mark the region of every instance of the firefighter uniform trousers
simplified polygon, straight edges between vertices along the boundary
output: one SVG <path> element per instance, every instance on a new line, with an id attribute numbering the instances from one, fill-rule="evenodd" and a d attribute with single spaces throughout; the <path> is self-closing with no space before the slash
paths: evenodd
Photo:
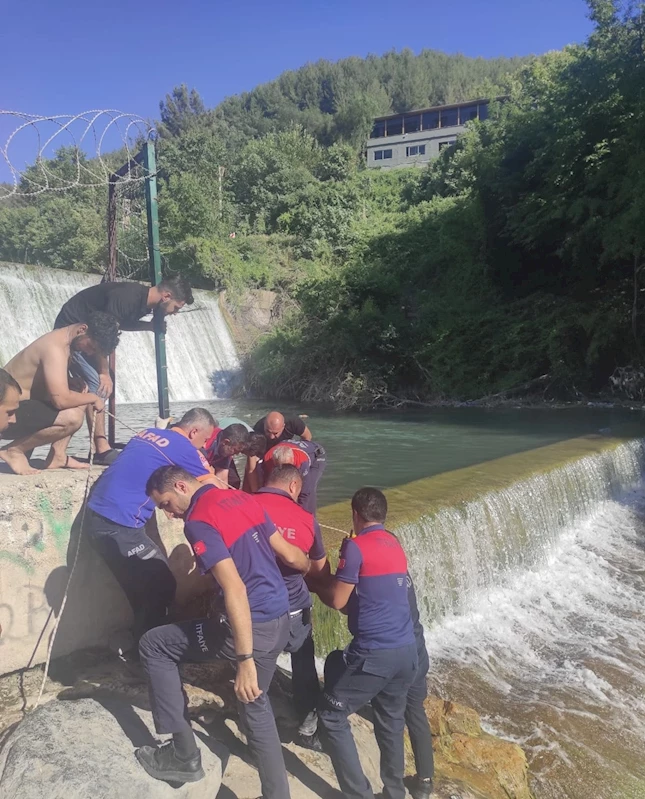
<path id="1" fill-rule="evenodd" d="M 151 705 L 157 733 L 171 733 L 183 731 L 188 720 L 187 701 L 178 670 L 178 663 L 203 663 L 218 659 L 227 659 L 234 664 L 235 654 L 231 630 L 226 619 L 204 619 L 157 627 L 145 634 L 140 643 L 141 662 L 147 673 Z M 261 696 L 250 704 L 237 703 L 242 728 L 247 735 L 249 747 L 256 760 L 265 799 L 289 799 L 289 790 L 281 745 L 268 693 L 275 670 L 277 657 L 285 649 L 289 636 L 289 616 L 285 613 L 280 619 L 253 624 L 254 657 Z"/>
<path id="2" fill-rule="evenodd" d="M 374 720 L 374 730 L 380 750 L 380 772 L 384 787 L 383 799 L 404 799 L 406 794 L 404 784 L 404 731 L 407 693 L 416 676 L 418 665 L 417 649 L 415 644 L 393 649 L 363 650 L 351 646 L 344 652 L 337 650 L 329 655 L 325 664 L 325 684 L 319 715 L 326 734 L 328 749 L 343 795 L 348 799 L 373 799 L 373 792 L 361 766 L 348 718 L 352 714 L 371 702 Z"/>

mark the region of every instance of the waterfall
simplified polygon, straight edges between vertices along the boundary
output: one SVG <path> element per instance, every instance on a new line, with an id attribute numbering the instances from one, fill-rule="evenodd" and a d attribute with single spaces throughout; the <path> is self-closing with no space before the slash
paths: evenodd
<path id="1" fill-rule="evenodd" d="M 591 513 L 602 502 L 635 485 L 640 479 L 645 459 L 645 442 L 635 440 L 520 481 L 507 488 L 482 495 L 475 500 L 442 509 L 430 516 L 423 516 L 415 522 L 398 527 L 396 531 L 403 541 L 420 598 L 420 610 L 425 624 L 430 624 L 448 615 L 462 615 L 475 608 L 483 595 L 518 574 L 545 565 L 564 530 Z"/>
<path id="2" fill-rule="evenodd" d="M 183 311 L 168 321 L 167 355 L 170 401 L 217 398 L 228 396 L 232 382 L 240 367 L 232 339 L 219 307 L 217 294 L 195 290 L 195 302 L 188 312 Z M 3 334 L 0 338 L 0 364 L 4 364 L 36 338 L 52 329 L 54 321 L 63 303 L 76 293 L 101 281 L 98 276 L 41 267 L 0 264 L 0 316 L 3 321 Z M 116 400 L 121 403 L 155 402 L 157 397 L 154 340 L 153 334 L 146 332 L 123 332 L 116 354 Z"/>

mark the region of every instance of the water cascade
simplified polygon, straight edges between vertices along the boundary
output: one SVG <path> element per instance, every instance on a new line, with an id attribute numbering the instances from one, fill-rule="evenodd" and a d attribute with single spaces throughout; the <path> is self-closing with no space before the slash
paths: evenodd
<path id="1" fill-rule="evenodd" d="M 196 290 L 194 305 L 168 321 L 167 352 L 170 400 L 174 401 L 226 397 L 240 366 L 232 339 L 219 307 L 217 294 Z M 0 339 L 0 364 L 4 364 L 14 355 L 37 337 L 49 331 L 62 304 L 75 293 L 100 281 L 98 276 L 39 267 L 2 264 L 0 268 L 0 317 L 3 321 L 3 333 Z M 123 333 L 117 352 L 116 400 L 121 403 L 155 402 L 157 395 L 153 333 Z"/>
<path id="2" fill-rule="evenodd" d="M 641 480 L 645 456 L 643 441 L 631 441 L 520 481 L 509 487 L 436 512 L 397 529 L 406 547 L 421 603 L 431 660 L 431 681 L 436 692 L 474 706 L 484 717 L 490 729 L 520 743 L 528 754 L 536 799 L 636 799 L 645 796 L 645 667 L 643 612 L 645 597 L 645 494 Z"/>

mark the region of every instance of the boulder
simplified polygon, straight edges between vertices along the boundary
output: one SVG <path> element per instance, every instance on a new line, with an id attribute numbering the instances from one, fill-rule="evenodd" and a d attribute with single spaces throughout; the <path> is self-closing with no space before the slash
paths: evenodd
<path id="1" fill-rule="evenodd" d="M 198 782 L 178 787 L 150 778 L 137 762 L 133 752 L 138 746 L 154 744 L 152 716 L 148 711 L 135 708 L 128 702 L 118 698 L 88 699 L 50 702 L 28 715 L 5 737 L 0 755 L 0 795 L 5 799 L 140 799 L 212 799 L 217 795 L 228 756 L 227 750 L 208 736 L 198 724 L 193 725 L 198 736 L 206 777 Z"/>
<path id="2" fill-rule="evenodd" d="M 524 752 L 518 745 L 489 734 L 482 730 L 480 718 L 474 709 L 430 695 L 426 701 L 426 711 L 432 732 L 437 772 L 446 777 L 463 781 L 490 799 L 532 799 L 528 776 L 528 766 Z"/>

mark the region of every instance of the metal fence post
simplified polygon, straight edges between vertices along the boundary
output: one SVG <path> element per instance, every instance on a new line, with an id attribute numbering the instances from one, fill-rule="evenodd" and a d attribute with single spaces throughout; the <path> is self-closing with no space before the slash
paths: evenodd
<path id="1" fill-rule="evenodd" d="M 156 285 L 162 280 L 159 235 L 155 145 L 153 141 L 148 141 L 145 145 L 143 151 L 143 165 L 145 177 L 145 190 L 147 217 L 149 259 L 151 285 Z M 163 323 L 163 315 L 155 312 L 155 343 L 159 415 L 162 419 L 166 419 L 170 416 L 165 337 Z"/>

